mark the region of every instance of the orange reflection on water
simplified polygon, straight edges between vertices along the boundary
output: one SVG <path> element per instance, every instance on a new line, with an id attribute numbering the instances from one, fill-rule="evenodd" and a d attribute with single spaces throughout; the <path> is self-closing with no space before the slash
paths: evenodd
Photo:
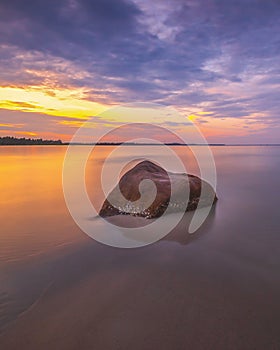
<path id="1" fill-rule="evenodd" d="M 71 242 L 79 237 L 76 233 L 79 231 L 71 219 L 64 202 L 61 175 L 64 156 L 66 147 L 40 146 L 1 146 L 0 151 L 0 158 L 1 170 L 0 177 L 1 189 L 0 208 L 1 218 L 0 245 L 0 261 L 8 261 L 19 260 L 43 253 L 50 248 Z"/>

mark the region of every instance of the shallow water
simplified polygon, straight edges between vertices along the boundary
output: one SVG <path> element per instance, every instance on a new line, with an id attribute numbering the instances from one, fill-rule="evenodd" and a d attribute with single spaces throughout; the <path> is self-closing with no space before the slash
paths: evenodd
<path id="1" fill-rule="evenodd" d="M 209 217 L 196 234 L 190 236 L 186 233 L 184 221 L 168 236 L 150 246 L 136 249 L 118 249 L 103 245 L 91 239 L 80 230 L 72 219 L 65 205 L 62 188 L 62 168 L 66 147 L 62 146 L 2 146 L 0 150 L 1 182 L 0 214 L 1 218 L 0 247 L 0 328 L 4 349 L 17 349 L 24 338 L 25 349 L 68 349 L 85 348 L 104 349 L 153 349 L 159 346 L 163 349 L 207 348 L 224 349 L 275 349 L 280 347 L 279 325 L 280 319 L 279 293 L 280 289 L 280 223 L 279 219 L 280 165 L 280 147 L 256 146 L 212 147 L 217 169 L 217 192 L 219 199 Z M 90 197 L 97 209 L 101 204 L 104 197 L 98 184 L 102 160 L 112 151 L 111 147 L 99 146 L 89 160 L 86 171 L 87 188 Z M 158 146 L 144 148 L 143 155 L 148 158 L 156 154 L 165 157 Z M 198 175 L 198 167 L 186 156 L 190 172 Z M 111 163 L 112 173 L 118 162 L 127 160 L 125 153 Z M 175 147 L 175 152 L 186 155 L 186 147 Z M 97 230 L 100 222 L 92 220 Z"/>

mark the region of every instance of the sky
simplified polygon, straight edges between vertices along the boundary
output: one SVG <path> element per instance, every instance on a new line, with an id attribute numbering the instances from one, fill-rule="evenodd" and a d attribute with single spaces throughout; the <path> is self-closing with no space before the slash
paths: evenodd
<path id="1" fill-rule="evenodd" d="M 104 131 L 116 125 L 116 121 L 99 114 L 113 107 L 129 103 L 148 102 L 171 106 L 195 123 L 209 142 L 222 143 L 280 143 L 280 97 L 280 0 L 67 0 L 0 0 L 0 136 L 12 136 L 70 140 L 78 128 L 90 117 L 95 117 L 91 127 Z M 177 131 L 171 117 L 166 126 Z"/>

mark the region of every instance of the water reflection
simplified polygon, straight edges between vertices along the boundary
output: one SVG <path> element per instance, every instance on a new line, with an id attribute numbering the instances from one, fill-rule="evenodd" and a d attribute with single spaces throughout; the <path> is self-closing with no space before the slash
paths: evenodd
<path id="1" fill-rule="evenodd" d="M 62 192 L 61 175 L 65 147 L 41 146 L 0 147 L 1 181 L 0 211 L 1 219 L 0 244 L 0 307 L 1 313 L 0 328 L 13 321 L 12 327 L 4 331 L 8 342 L 15 339 L 30 344 L 30 349 L 38 349 L 43 344 L 52 344 L 63 338 L 69 340 L 69 348 L 78 344 L 81 339 L 90 339 L 99 344 L 99 348 L 114 348 L 116 339 L 124 343 L 127 339 L 127 327 L 133 330 L 130 344 L 143 345 L 143 340 L 152 335 L 157 335 L 157 346 L 164 340 L 170 340 L 170 348 L 187 343 L 190 328 L 194 334 L 193 343 L 200 339 L 201 332 L 208 332 L 216 345 L 228 333 L 238 346 L 240 338 L 253 340 L 251 349 L 258 343 L 262 349 L 279 343 L 279 271 L 280 267 L 279 234 L 280 147 L 213 147 L 218 173 L 218 194 L 219 200 L 204 224 L 194 235 L 187 234 L 185 228 L 190 220 L 191 213 L 187 213 L 176 229 L 160 241 L 145 248 L 133 249 L 118 249 L 99 244 L 82 233 L 73 221 L 66 208 Z M 100 169 L 103 160 L 110 151 L 110 147 L 100 147 L 89 161 L 87 168 L 87 186 L 91 199 L 98 207 L 104 199 L 103 194 L 98 185 Z M 199 175 L 194 164 L 190 161 L 189 172 Z M 99 218 L 91 221 L 97 228 L 103 221 Z M 158 147 L 147 150 L 147 154 L 159 151 Z M 187 150 L 181 146 L 177 151 L 183 153 Z"/>

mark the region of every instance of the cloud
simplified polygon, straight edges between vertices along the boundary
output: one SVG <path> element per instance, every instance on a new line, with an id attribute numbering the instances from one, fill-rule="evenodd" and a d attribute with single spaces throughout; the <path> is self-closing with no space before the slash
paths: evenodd
<path id="1" fill-rule="evenodd" d="M 227 118 L 254 119 L 264 126 L 279 125 L 278 112 L 280 108 L 279 96 L 280 72 L 279 68 L 280 54 L 279 36 L 280 16 L 280 4 L 278 0 L 227 0 L 175 0 L 171 2 L 164 0 L 72 0 L 51 1 L 35 0 L 2 0 L 0 4 L 0 34 L 1 38 L 0 61 L 2 86 L 42 86 L 50 92 L 55 89 L 83 89 L 82 100 L 110 104 L 138 101 L 152 101 L 174 106 L 180 109 L 198 110 L 212 113 L 211 118 Z M 201 115 L 198 121 L 210 123 L 210 117 Z"/>

